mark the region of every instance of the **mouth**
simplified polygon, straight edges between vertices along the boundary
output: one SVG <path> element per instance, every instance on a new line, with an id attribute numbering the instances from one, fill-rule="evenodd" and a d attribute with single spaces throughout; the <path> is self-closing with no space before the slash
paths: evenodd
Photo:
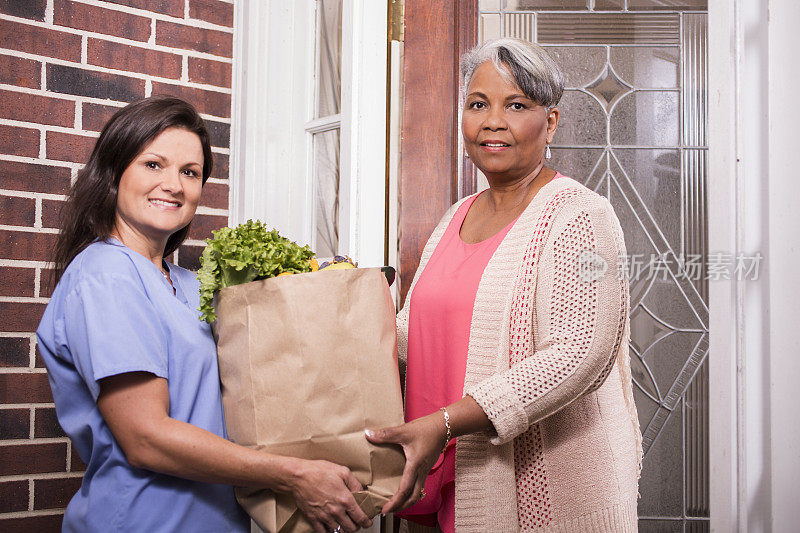
<path id="1" fill-rule="evenodd" d="M 174 200 L 156 199 L 149 199 L 149 202 L 153 205 L 163 208 L 180 208 L 182 205 L 182 203 Z"/>
<path id="2" fill-rule="evenodd" d="M 491 152 L 497 152 L 502 151 L 510 147 L 510 144 L 497 140 L 487 140 L 480 143 L 480 146 L 485 150 Z"/>

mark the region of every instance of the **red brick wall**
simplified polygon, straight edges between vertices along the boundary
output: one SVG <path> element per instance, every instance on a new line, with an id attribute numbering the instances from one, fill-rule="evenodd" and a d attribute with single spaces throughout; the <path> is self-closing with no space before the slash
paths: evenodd
<path id="1" fill-rule="evenodd" d="M 195 269 L 203 240 L 211 230 L 227 224 L 233 30 L 233 0 L 0 0 L 0 531 L 59 531 L 63 509 L 78 487 L 84 467 L 57 423 L 46 373 L 36 350 L 34 333 L 50 293 L 48 264 L 56 237 L 60 208 L 70 183 L 87 158 L 100 129 L 113 112 L 125 103 L 154 94 L 174 94 L 194 103 L 207 121 L 214 145 L 215 163 L 189 242 L 177 252 L 177 263 Z"/>

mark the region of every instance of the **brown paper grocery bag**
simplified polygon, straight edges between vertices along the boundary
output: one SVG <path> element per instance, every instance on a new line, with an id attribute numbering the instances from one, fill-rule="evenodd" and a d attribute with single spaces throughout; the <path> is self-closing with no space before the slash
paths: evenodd
<path id="1" fill-rule="evenodd" d="M 366 514 L 373 517 L 397 490 L 405 461 L 401 448 L 371 445 L 364 437 L 364 429 L 400 425 L 404 420 L 397 362 L 395 312 L 388 285 L 379 268 L 324 271 L 262 280 L 220 290 L 216 305 L 217 320 L 212 326 L 217 343 L 223 402 L 228 437 L 237 444 L 273 453 L 311 459 L 323 459 L 349 467 L 366 489 L 354 496 Z M 237 500 L 264 532 L 309 532 L 313 530 L 290 495 L 237 487 Z"/>

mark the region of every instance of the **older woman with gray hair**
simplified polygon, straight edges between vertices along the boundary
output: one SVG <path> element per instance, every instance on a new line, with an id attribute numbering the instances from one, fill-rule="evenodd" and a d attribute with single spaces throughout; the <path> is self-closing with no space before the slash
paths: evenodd
<path id="1" fill-rule="evenodd" d="M 406 425 L 366 432 L 373 443 L 396 443 L 403 447 L 407 462 L 399 490 L 384 508 L 420 524 L 437 525 L 444 531 L 581 531 L 624 532 L 637 530 L 636 498 L 641 461 L 641 437 L 632 393 L 629 360 L 629 289 L 621 264 L 626 252 L 621 227 L 609 201 L 546 165 L 559 120 L 558 103 L 563 91 L 563 74 L 542 47 L 508 37 L 479 45 L 462 57 L 463 97 L 462 132 L 467 154 L 488 179 L 489 189 L 459 201 L 446 213 L 430 237 L 398 321 L 399 352 L 406 371 Z"/>

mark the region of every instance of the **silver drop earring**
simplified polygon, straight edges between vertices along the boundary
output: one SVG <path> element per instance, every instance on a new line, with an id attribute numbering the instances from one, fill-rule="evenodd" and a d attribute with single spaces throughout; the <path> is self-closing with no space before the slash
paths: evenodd
<path id="1" fill-rule="evenodd" d="M 545 160 L 546 158 L 548 161 L 551 157 L 551 152 L 550 147 L 548 142 L 546 145 L 545 155 L 544 153 Z"/>

